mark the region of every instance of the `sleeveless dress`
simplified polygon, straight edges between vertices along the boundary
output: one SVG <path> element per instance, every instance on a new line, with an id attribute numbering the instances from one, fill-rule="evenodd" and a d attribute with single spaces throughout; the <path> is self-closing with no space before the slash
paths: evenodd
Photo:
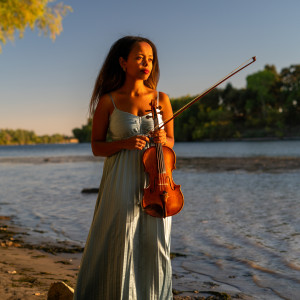
<path id="1" fill-rule="evenodd" d="M 93 218 L 82 259 L 73 300 L 168 300 L 172 299 L 172 274 L 170 254 L 171 216 L 163 219 L 153 217 L 145 213 L 141 206 L 143 194 L 143 189 L 147 184 L 147 179 L 142 162 L 143 151 L 137 150 L 123 150 L 107 158 L 104 163 L 103 172 Z M 113 140 L 120 140 L 136 135 L 147 134 L 153 127 L 153 120 L 146 115 L 141 117 L 119 110 L 111 97 L 115 109 L 110 116 L 109 129 Z"/>

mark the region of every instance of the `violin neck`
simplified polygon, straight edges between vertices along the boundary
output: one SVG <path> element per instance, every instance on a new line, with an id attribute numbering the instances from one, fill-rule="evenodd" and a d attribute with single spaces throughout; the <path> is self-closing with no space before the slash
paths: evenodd
<path id="1" fill-rule="evenodd" d="M 163 147 L 161 143 L 157 143 L 155 144 L 156 150 L 157 164 L 158 170 L 158 174 L 164 174 L 166 173 L 165 162 L 163 152 Z"/>
<path id="2" fill-rule="evenodd" d="M 163 147 L 161 143 L 155 143 L 156 150 L 157 164 L 158 170 L 158 174 L 164 174 L 166 173 L 165 160 L 164 161 Z M 157 109 L 157 104 L 156 100 L 154 100 L 150 103 L 154 124 L 154 128 L 158 128 L 159 124 Z"/>

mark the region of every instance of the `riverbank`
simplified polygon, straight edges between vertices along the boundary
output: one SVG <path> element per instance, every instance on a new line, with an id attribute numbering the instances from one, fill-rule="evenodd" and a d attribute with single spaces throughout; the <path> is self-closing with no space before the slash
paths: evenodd
<path id="1" fill-rule="evenodd" d="M 282 172 L 296 170 L 300 170 L 300 157 L 287 157 L 255 156 L 249 157 L 177 157 L 176 164 L 176 169 L 185 169 L 210 172 L 231 171 L 243 170 L 249 172 Z M 104 157 L 96 157 L 85 155 L 80 156 L 64 156 L 42 157 L 0 157 L 0 164 L 6 163 L 11 164 L 33 164 L 56 163 L 87 162 L 104 162 Z"/>
<path id="2" fill-rule="evenodd" d="M 65 245 L 60 244 L 56 245 L 42 242 L 28 243 L 30 233 L 25 232 L 20 228 L 16 227 L 10 217 L 0 216 L 0 299 L 4 299 L 17 300 L 46 299 L 51 283 L 63 281 L 72 288 L 74 288 L 81 258 L 82 250 L 75 246 Z M 212 300 L 223 299 L 243 299 L 247 300 L 252 298 L 243 294 L 235 287 L 230 287 L 214 280 L 203 275 L 201 280 L 196 283 L 197 288 L 195 288 L 195 280 L 191 277 L 182 275 L 181 263 L 185 256 L 177 253 L 172 253 L 173 277 L 173 291 L 175 300 L 192 299 L 208 299 Z"/>

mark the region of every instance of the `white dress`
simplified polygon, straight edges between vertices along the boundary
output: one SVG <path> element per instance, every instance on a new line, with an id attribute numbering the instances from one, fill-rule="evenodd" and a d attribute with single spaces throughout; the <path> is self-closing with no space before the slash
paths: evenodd
<path id="1" fill-rule="evenodd" d="M 102 178 L 93 218 L 82 259 L 74 296 L 74 300 L 136 300 L 161 300 L 172 299 L 172 274 L 170 254 L 171 217 L 162 219 L 149 216 L 142 210 L 141 205 L 143 190 L 147 183 L 147 179 L 142 162 L 143 151 L 135 150 L 123 150 L 105 159 Z M 118 140 L 139 134 L 147 134 L 153 127 L 153 120 L 145 115 L 141 117 L 119 110 L 112 99 L 115 108 L 110 117 L 109 128 L 113 140 Z"/>

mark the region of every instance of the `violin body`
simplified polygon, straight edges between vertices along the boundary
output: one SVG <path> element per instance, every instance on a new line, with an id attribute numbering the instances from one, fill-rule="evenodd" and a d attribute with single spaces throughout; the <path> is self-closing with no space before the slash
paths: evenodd
<path id="1" fill-rule="evenodd" d="M 149 185 L 144 190 L 144 194 L 142 202 L 142 207 L 146 213 L 154 217 L 164 218 L 179 213 L 183 207 L 184 203 L 184 199 L 179 185 L 175 184 L 172 178 L 172 172 L 175 168 L 176 157 L 174 152 L 171 148 L 160 144 L 163 156 L 165 167 L 163 172 L 159 171 L 161 163 L 160 159 L 157 158 L 157 148 L 154 146 L 145 150 L 143 157 L 143 163 L 145 168 L 145 172 L 149 174 Z"/>
<path id="2" fill-rule="evenodd" d="M 176 156 L 173 150 L 169 146 L 164 146 L 160 143 L 155 143 L 155 145 L 144 151 L 143 158 L 143 162 L 145 171 L 149 176 L 149 185 L 144 190 L 144 195 L 142 201 L 142 207 L 146 213 L 154 217 L 165 218 L 177 214 L 183 208 L 184 202 L 183 195 L 180 189 L 180 185 L 175 184 L 172 178 L 172 172 L 175 168 Z M 156 107 L 156 100 L 152 100 L 150 104 L 152 115 L 154 122 L 154 131 L 159 125 Z"/>

